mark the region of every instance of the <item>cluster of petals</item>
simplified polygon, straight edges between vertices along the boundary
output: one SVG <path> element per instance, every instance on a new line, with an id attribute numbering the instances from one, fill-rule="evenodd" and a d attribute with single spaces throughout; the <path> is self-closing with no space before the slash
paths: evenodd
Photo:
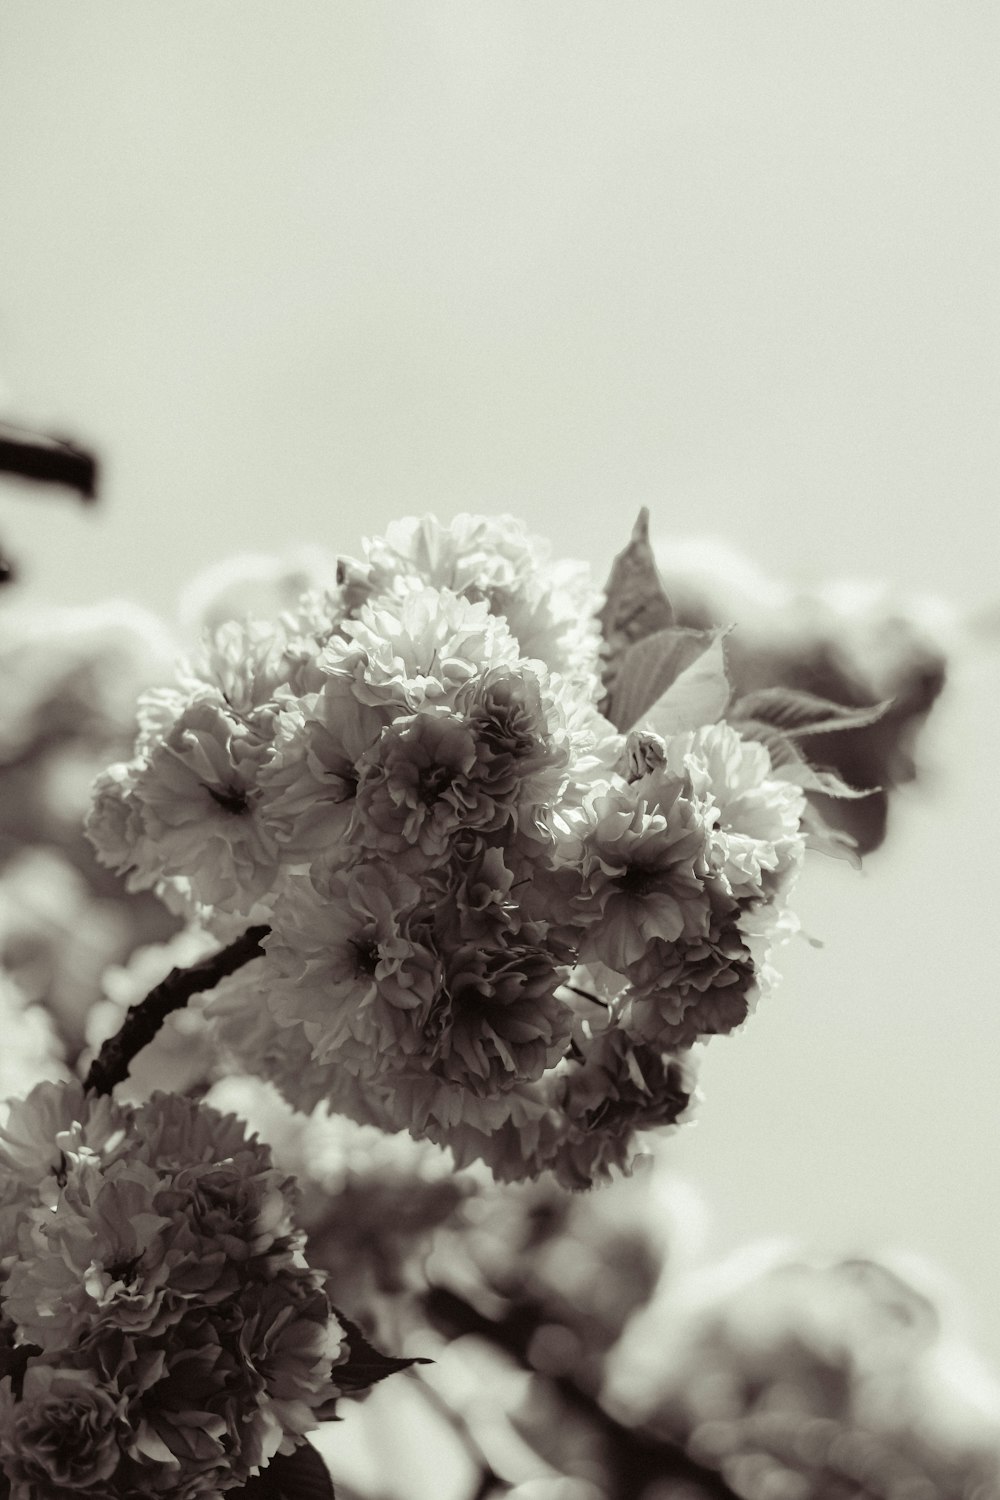
<path id="1" fill-rule="evenodd" d="M 461 1162 L 482 1156 L 500 1177 L 528 1177 L 552 1169 L 577 1186 L 627 1162 L 634 1131 L 679 1120 L 691 1095 L 689 1049 L 697 1040 L 738 1027 L 758 996 L 769 934 L 776 932 L 803 851 L 801 792 L 773 775 L 768 752 L 723 721 L 668 736 L 618 733 L 599 712 L 597 598 L 578 569 L 553 563 L 515 520 L 460 516 L 447 526 L 429 518 L 398 523 L 339 570 L 337 588 L 311 595 L 277 621 L 224 625 L 173 689 L 145 695 L 133 761 L 109 768 L 96 787 L 89 831 L 102 859 L 137 884 L 159 889 L 224 941 L 234 920 L 266 923 L 265 955 L 227 982 L 209 1010 L 236 1066 L 272 1080 L 293 1104 L 309 1110 L 322 1099 L 356 1120 L 451 1146 Z M 597 1079 L 606 1092 L 603 1108 L 578 1103 Z"/>
<path id="2" fill-rule="evenodd" d="M 0 1390 L 0 1465 L 10 1481 L 12 1500 L 43 1500 L 69 1494 L 124 1500 L 143 1495 L 210 1496 L 244 1483 L 278 1452 L 290 1452 L 317 1421 L 330 1414 L 336 1391 L 334 1366 L 347 1354 L 343 1330 L 331 1310 L 322 1277 L 304 1261 L 304 1237 L 291 1218 L 291 1181 L 273 1166 L 268 1149 L 246 1135 L 239 1120 L 183 1097 L 160 1094 L 134 1109 L 85 1093 L 79 1084 L 42 1084 L 13 1106 L 0 1136 L 0 1266 L 4 1278 L 0 1344 L 5 1352 Z"/>

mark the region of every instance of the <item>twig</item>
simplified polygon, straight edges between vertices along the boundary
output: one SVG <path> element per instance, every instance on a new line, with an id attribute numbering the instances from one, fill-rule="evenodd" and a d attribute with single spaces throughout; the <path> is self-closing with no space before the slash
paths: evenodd
<path id="1" fill-rule="evenodd" d="M 98 475 L 97 459 L 90 453 L 70 442 L 0 422 L 0 471 L 37 481 L 68 487 L 74 490 L 87 502 L 96 498 Z"/>
<path id="2" fill-rule="evenodd" d="M 219 981 L 262 954 L 261 942 L 270 930 L 268 926 L 253 926 L 227 947 L 185 969 L 174 969 L 140 1002 L 130 1008 L 118 1033 L 106 1041 L 91 1065 L 85 1081 L 85 1088 L 106 1095 L 127 1076 L 131 1062 L 138 1052 L 152 1040 L 168 1015 L 173 1011 L 183 1008 L 194 994 L 213 988 Z"/>

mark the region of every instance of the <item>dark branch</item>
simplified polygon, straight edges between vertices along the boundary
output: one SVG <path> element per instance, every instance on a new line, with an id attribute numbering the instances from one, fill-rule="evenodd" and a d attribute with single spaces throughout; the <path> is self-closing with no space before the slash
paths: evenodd
<path id="1" fill-rule="evenodd" d="M 86 501 L 95 500 L 99 473 L 97 459 L 89 452 L 68 441 L 0 423 L 0 471 L 40 482 L 68 487 L 74 490 Z"/>
<path id="2" fill-rule="evenodd" d="M 89 1068 L 84 1088 L 108 1095 L 115 1086 L 127 1076 L 133 1057 L 153 1039 L 170 1012 L 183 1008 L 194 994 L 213 988 L 218 982 L 263 953 L 261 942 L 271 929 L 262 925 L 253 927 L 225 948 L 186 969 L 174 969 L 140 1002 L 130 1008 L 118 1033 L 105 1043 Z"/>
<path id="3" fill-rule="evenodd" d="M 719 1472 L 697 1461 L 678 1443 L 660 1434 L 647 1433 L 620 1423 L 600 1405 L 596 1398 L 568 1376 L 553 1376 L 550 1381 L 568 1407 L 582 1416 L 604 1439 L 611 1486 L 608 1500 L 639 1500 L 656 1480 L 682 1481 L 705 1500 L 740 1500 Z M 431 1285 L 422 1302 L 430 1323 L 452 1339 L 472 1332 L 508 1353 L 523 1369 L 532 1369 L 527 1349 L 533 1332 L 544 1317 L 542 1309 L 526 1304 L 511 1309 L 509 1315 L 496 1320 L 480 1312 L 455 1292 L 439 1285 Z"/>

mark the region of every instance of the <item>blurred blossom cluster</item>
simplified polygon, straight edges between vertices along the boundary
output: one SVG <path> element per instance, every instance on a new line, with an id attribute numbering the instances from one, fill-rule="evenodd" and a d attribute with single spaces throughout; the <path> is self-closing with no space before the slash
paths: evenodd
<path id="1" fill-rule="evenodd" d="M 0 1117 L 1 1124 L 9 1109 L 9 1101 L 30 1091 L 35 1083 L 48 1079 L 54 1081 L 68 1076 L 62 1057 L 62 1049 L 49 1012 L 43 1005 L 28 1002 L 23 992 L 10 974 L 0 970 Z"/>
<path id="2" fill-rule="evenodd" d="M 163 937 L 178 924 L 161 902 L 144 893 L 132 896 L 95 859 L 81 828 L 94 777 L 111 759 L 125 752 L 133 737 L 136 695 L 168 674 L 177 647 L 171 632 L 153 616 L 125 603 L 68 610 L 31 606 L 5 596 L 0 609 L 0 965 L 12 976 L 27 999 L 47 1006 L 70 1059 L 80 1051 L 87 1013 L 101 995 L 101 976 L 107 964 L 123 960 L 135 945 Z"/>
<path id="3" fill-rule="evenodd" d="M 699 1459 L 721 1470 L 735 1492 L 747 1500 L 837 1500 L 850 1495 L 878 1500 L 994 1500 L 1000 1493 L 1000 1384 L 940 1315 L 933 1299 L 891 1265 L 864 1258 L 817 1265 L 762 1246 L 719 1268 L 665 1286 L 627 1330 L 611 1361 L 604 1398 L 612 1412 L 644 1431 L 682 1442 Z"/>
<path id="4" fill-rule="evenodd" d="M 1000 1493 L 1000 1385 L 940 1310 L 938 1292 L 923 1289 L 924 1275 L 869 1258 L 817 1263 L 769 1245 L 751 1247 L 727 1264 L 691 1269 L 691 1195 L 669 1176 L 662 1159 L 628 1181 L 569 1199 L 550 1182 L 512 1186 L 485 1183 L 437 1233 L 424 1267 L 428 1285 L 418 1305 L 442 1342 L 434 1350 L 424 1329 L 410 1336 L 436 1357 L 422 1379 L 433 1395 L 423 1421 L 443 1447 L 459 1433 L 469 1463 L 435 1488 L 406 1483 L 405 1435 L 396 1462 L 360 1481 L 346 1464 L 347 1494 L 391 1500 L 468 1500 L 473 1495 L 535 1500 L 996 1500 Z M 363 1432 L 391 1422 L 403 1392 L 383 1390 Z"/>
<path id="5" fill-rule="evenodd" d="M 137 889 L 158 890 L 224 941 L 249 922 L 269 926 L 264 955 L 227 984 L 216 1009 L 221 1037 L 244 1069 L 268 1077 L 301 1109 L 325 1099 L 340 1113 L 450 1146 L 460 1164 L 483 1159 L 500 1179 L 521 1180 L 551 1169 L 565 1186 L 583 1187 L 630 1161 L 636 1131 L 675 1124 L 693 1100 L 692 1044 L 741 1025 L 770 977 L 769 948 L 795 929 L 787 902 L 806 844 L 804 787 L 816 780 L 796 751 L 780 758 L 726 713 L 732 695 L 718 633 L 659 631 L 652 702 L 647 661 L 632 659 L 629 590 L 605 598 L 624 628 L 599 630 L 599 596 L 579 566 L 554 562 L 516 520 L 460 516 L 447 527 L 430 518 L 398 523 L 366 547 L 363 562 L 342 561 L 335 589 L 309 591 L 278 619 L 222 623 L 172 687 L 143 694 L 134 756 L 99 777 L 88 828 L 101 859 Z"/>
<path id="6" fill-rule="evenodd" d="M 466 1463 L 443 1463 L 438 1480 L 420 1483 L 407 1456 L 407 1416 L 414 1393 L 387 1387 L 340 1441 L 344 1485 L 337 1492 L 367 1500 L 469 1500 L 472 1495 L 561 1500 L 996 1500 L 1000 1493 L 1000 1385 L 940 1308 L 940 1291 L 923 1288 L 928 1275 L 870 1259 L 817 1263 L 771 1245 L 751 1246 L 728 1264 L 697 1268 L 700 1206 L 659 1155 L 638 1174 L 587 1195 L 566 1196 L 550 1178 L 526 1185 L 480 1184 L 434 1234 L 406 1312 L 409 1346 L 433 1353 L 435 1363 L 421 1376 L 421 1443 L 460 1444 Z M 350 1464 L 349 1444 L 400 1421 L 383 1463 Z"/>

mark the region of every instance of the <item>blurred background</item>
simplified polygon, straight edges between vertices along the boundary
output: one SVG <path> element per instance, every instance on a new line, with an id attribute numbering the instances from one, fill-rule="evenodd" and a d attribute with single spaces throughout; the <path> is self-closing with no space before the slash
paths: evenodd
<path id="1" fill-rule="evenodd" d="M 512 510 L 602 578 L 645 504 L 665 572 L 688 537 L 715 536 L 792 596 L 847 578 L 880 581 L 949 641 L 950 679 L 919 746 L 921 777 L 893 803 L 889 839 L 862 872 L 812 857 L 796 904 L 821 953 L 800 940 L 782 954 L 783 985 L 742 1034 L 707 1051 L 700 1121 L 672 1143 L 672 1169 L 701 1195 L 701 1253 L 716 1256 L 759 1237 L 789 1237 L 825 1257 L 896 1251 L 929 1264 L 981 1350 L 1000 1365 L 1000 1098 L 1000 1003 L 995 908 L 1000 820 L 1000 664 L 987 627 L 1000 602 L 997 407 L 1000 346 L 999 13 L 987 0 L 820 4 L 702 0 L 435 3 L 106 0 L 96 8 L 8 0 L 0 16 L 0 414 L 87 440 L 105 465 L 101 504 L 86 510 L 6 481 L 0 490 L 0 537 L 20 564 L 22 601 L 81 606 L 120 596 L 170 617 L 193 574 L 237 552 L 274 553 L 310 544 L 347 552 L 402 513 Z"/>

